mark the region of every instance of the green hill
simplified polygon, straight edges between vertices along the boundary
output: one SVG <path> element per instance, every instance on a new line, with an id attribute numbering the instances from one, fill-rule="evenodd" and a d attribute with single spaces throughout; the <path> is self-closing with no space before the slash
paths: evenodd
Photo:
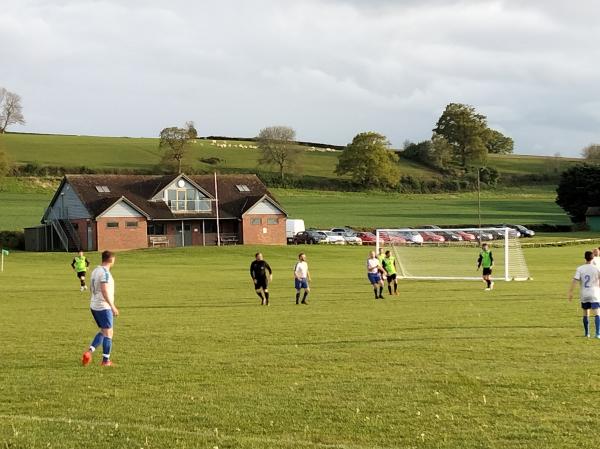
<path id="1" fill-rule="evenodd" d="M 159 163 L 160 155 L 157 138 L 102 137 L 57 135 L 21 134 L 7 134 L 0 137 L 0 144 L 17 164 L 38 164 L 44 166 L 59 166 L 74 170 L 84 167 L 95 170 L 127 169 L 132 170 L 151 170 Z M 216 168 L 220 170 L 253 171 L 258 169 L 259 152 L 252 141 L 200 140 L 193 143 L 186 162 L 195 169 L 209 171 Z M 543 175 L 555 175 L 569 166 L 577 163 L 580 159 L 513 155 L 491 155 L 488 162 L 490 166 L 496 167 L 504 176 Z M 320 178 L 335 178 L 334 168 L 337 162 L 338 152 L 311 151 L 309 147 L 302 147 L 300 174 Z M 412 161 L 400 159 L 401 174 L 423 179 L 430 179 L 440 177 L 437 172 Z M 221 159 L 215 166 L 201 161 L 212 158 Z M 261 171 L 276 171 L 272 168 L 260 167 Z"/>

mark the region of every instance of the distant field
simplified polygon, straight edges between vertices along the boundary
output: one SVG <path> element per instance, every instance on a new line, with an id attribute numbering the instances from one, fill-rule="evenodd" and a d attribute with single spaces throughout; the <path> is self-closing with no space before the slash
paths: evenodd
<path id="1" fill-rule="evenodd" d="M 308 226 L 327 228 L 340 225 L 358 226 L 387 227 L 416 226 L 431 224 L 445 225 L 454 224 L 476 224 L 478 219 L 477 214 L 477 199 L 475 193 L 439 194 L 401 194 L 326 192 L 305 190 L 299 191 L 272 189 L 277 197 L 283 204 L 292 218 L 303 218 Z M 525 224 L 545 223 L 550 224 L 568 224 L 569 220 L 563 211 L 554 202 L 556 195 L 552 187 L 532 187 L 525 190 L 506 188 L 482 192 L 482 223 L 515 222 Z"/>
<path id="2" fill-rule="evenodd" d="M 364 271 L 366 248 L 305 247 L 314 281 L 309 306 L 294 305 L 290 273 L 299 247 L 261 247 L 274 270 L 271 307 L 260 307 L 246 271 L 257 247 L 239 247 L 136 251 L 119 253 L 114 273 L 121 316 L 116 319 L 112 369 L 101 369 L 97 353 L 92 364 L 84 369 L 78 361 L 95 333 L 87 294 L 81 294 L 67 254 L 32 254 L 13 252 L 6 259 L 6 271 L 0 275 L 2 319 L 0 338 L 0 448 L 72 448 L 339 449 L 378 449 L 589 448 L 597 446 L 597 398 L 600 376 L 596 371 L 600 340 L 583 338 L 579 304 L 566 302 L 565 292 L 585 247 L 528 249 L 525 253 L 534 281 L 497 283 L 493 292 L 484 292 L 482 282 L 400 282 L 400 295 L 375 302 Z M 95 266 L 99 254 L 89 254 Z M 478 253 L 466 249 L 474 261 Z"/>
<path id="3" fill-rule="evenodd" d="M 41 165 L 60 166 L 75 168 L 84 166 L 93 169 L 151 169 L 160 161 L 160 152 L 158 148 L 158 139 L 148 138 L 75 136 L 49 135 L 8 134 L 0 137 L 3 146 L 17 163 L 37 163 Z M 186 162 L 194 168 L 208 170 L 215 169 L 256 171 L 259 166 L 259 150 L 240 147 L 254 145 L 254 142 L 219 141 L 215 144 L 206 140 L 198 140 L 192 147 Z M 489 165 L 497 168 L 501 173 L 514 175 L 537 174 L 556 174 L 581 160 L 577 159 L 512 155 L 508 156 L 490 155 Z M 310 175 L 314 177 L 333 178 L 338 154 L 304 151 L 296 174 Z M 440 176 L 438 173 L 412 161 L 401 159 L 400 164 L 401 173 L 423 179 L 432 179 Z M 221 158 L 222 162 L 216 165 L 209 165 L 199 160 L 213 157 Z M 274 168 L 261 166 L 259 170 L 276 172 Z"/>
<path id="4" fill-rule="evenodd" d="M 42 165 L 78 168 L 83 166 L 93 169 L 152 169 L 160 160 L 161 153 L 158 148 L 158 139 L 148 138 L 102 137 L 47 135 L 8 134 L 1 137 L 5 149 L 17 163 L 36 163 Z M 190 148 L 186 163 L 195 168 L 207 170 L 216 169 L 227 169 L 253 171 L 259 169 L 259 150 L 252 148 L 242 148 L 256 144 L 253 142 L 219 141 L 215 144 L 206 140 L 197 140 Z M 302 146 L 303 151 L 297 173 L 317 177 L 330 178 L 338 176 L 334 174 L 338 153 L 311 151 L 307 151 Z M 435 172 L 410 161 L 402 160 L 401 165 L 403 174 L 426 178 L 437 176 Z M 223 161 L 216 165 L 209 165 L 199 160 L 213 157 L 219 158 Z M 273 167 L 260 166 L 260 170 L 276 172 Z"/>

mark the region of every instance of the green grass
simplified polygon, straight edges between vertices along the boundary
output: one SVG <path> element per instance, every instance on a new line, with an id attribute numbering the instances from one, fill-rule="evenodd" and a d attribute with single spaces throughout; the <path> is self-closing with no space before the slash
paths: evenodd
<path id="1" fill-rule="evenodd" d="M 47 180 L 43 178 L 9 178 L 0 179 L 0 230 L 19 230 L 25 227 L 38 225 L 45 210 L 48 206 L 55 189 L 59 186 L 56 179 Z"/>
<path id="2" fill-rule="evenodd" d="M 583 247 L 531 249 L 525 252 L 535 280 L 527 283 L 498 283 L 494 292 L 484 293 L 479 282 L 401 282 L 401 297 L 374 303 L 364 273 L 365 248 L 306 247 L 314 280 L 310 306 L 293 306 L 290 273 L 298 247 L 262 248 L 274 269 L 271 308 L 260 308 L 248 280 L 247 268 L 255 248 L 229 247 L 186 250 L 150 250 L 119 254 L 114 272 L 121 315 L 116 321 L 112 369 L 100 369 L 97 357 L 91 367 L 79 367 L 79 357 L 95 333 L 86 294 L 79 294 L 69 255 L 12 253 L 0 278 L 2 307 L 0 408 L 0 447 L 15 448 L 354 448 L 558 448 L 593 447 L 596 428 L 596 392 L 600 387 L 600 376 L 594 368 L 600 342 L 581 338 L 579 305 L 566 303 L 564 296 L 574 268 L 580 261 Z"/>
<path id="3" fill-rule="evenodd" d="M 106 137 L 16 134 L 7 134 L 0 137 L 0 144 L 16 163 L 36 163 L 42 165 L 76 168 L 84 166 L 94 169 L 134 169 L 152 170 L 160 160 L 160 153 L 157 138 Z M 255 144 L 250 142 L 219 141 L 215 144 L 211 141 L 199 140 L 192 145 L 186 162 L 196 169 L 212 170 L 216 167 L 202 162 L 199 159 L 217 157 L 223 160 L 216 168 L 234 170 L 255 171 L 259 165 L 259 150 L 241 147 Z M 495 166 L 502 174 L 555 174 L 582 160 L 573 158 L 558 158 L 538 156 L 500 155 L 490 155 L 489 160 L 490 166 Z M 296 170 L 297 174 L 309 175 L 314 177 L 331 178 L 336 176 L 334 172 L 337 161 L 337 153 L 325 153 L 304 151 L 300 159 L 300 167 Z M 423 179 L 430 179 L 440 177 L 438 173 L 412 161 L 400 159 L 401 174 Z M 275 172 L 274 168 L 260 167 Z M 224 144 L 228 146 L 224 148 L 218 146 Z"/>
<path id="4" fill-rule="evenodd" d="M 303 218 L 308 226 L 324 228 L 343 225 L 365 227 L 389 227 L 418 226 L 430 224 L 446 225 L 473 224 L 477 223 L 477 193 L 437 194 L 405 194 L 324 192 L 307 190 L 301 191 L 274 189 L 275 194 L 285 207 L 291 218 Z M 532 187 L 527 189 L 514 189 L 508 188 L 482 192 L 482 222 L 491 224 L 495 223 L 510 222 L 525 224 L 569 224 L 568 217 L 554 202 L 556 194 L 551 187 Z"/>

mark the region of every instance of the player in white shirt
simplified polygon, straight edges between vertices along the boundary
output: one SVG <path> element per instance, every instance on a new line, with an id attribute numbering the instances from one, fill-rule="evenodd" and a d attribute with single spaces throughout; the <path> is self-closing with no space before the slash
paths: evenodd
<path id="1" fill-rule="evenodd" d="M 376 299 L 384 299 L 383 295 L 384 283 L 382 276 L 383 270 L 379 257 L 376 255 L 375 251 L 371 251 L 367 260 L 367 273 L 369 281 L 373 287 L 374 294 Z"/>
<path id="2" fill-rule="evenodd" d="M 599 269 L 600 269 L 600 248 L 594 248 L 593 251 L 593 255 L 594 257 L 592 263 L 594 265 Z"/>
<path id="3" fill-rule="evenodd" d="M 102 252 L 102 261 L 101 265 L 94 269 L 91 275 L 91 282 L 90 289 L 91 293 L 90 308 L 94 319 L 99 329 L 99 331 L 94 338 L 87 351 L 83 353 L 82 364 L 85 366 L 91 362 L 93 354 L 97 347 L 102 345 L 103 349 L 103 358 L 101 364 L 103 366 L 112 366 L 110 359 L 110 355 L 112 347 L 113 329 L 113 317 L 119 315 L 119 311 L 115 305 L 114 298 L 115 283 L 110 270 L 115 262 L 115 254 L 109 251 Z"/>
<path id="4" fill-rule="evenodd" d="M 586 263 L 578 267 L 572 281 L 568 295 L 568 300 L 572 302 L 573 294 L 573 290 L 578 283 L 580 287 L 580 298 L 583 315 L 584 337 L 590 337 L 589 326 L 590 309 L 595 319 L 595 327 L 596 333 L 595 338 L 600 338 L 600 316 L 598 315 L 600 307 L 600 270 L 592 263 L 595 255 L 590 251 L 586 251 L 584 255 Z"/>
<path id="5" fill-rule="evenodd" d="M 304 289 L 303 299 L 302 299 L 301 303 L 307 305 L 307 301 L 306 301 L 310 291 L 309 283 L 311 280 L 310 274 L 306 260 L 306 256 L 304 253 L 300 253 L 298 257 L 298 261 L 294 268 L 294 275 L 296 294 L 296 304 L 300 304 L 300 298 L 301 290 Z"/>

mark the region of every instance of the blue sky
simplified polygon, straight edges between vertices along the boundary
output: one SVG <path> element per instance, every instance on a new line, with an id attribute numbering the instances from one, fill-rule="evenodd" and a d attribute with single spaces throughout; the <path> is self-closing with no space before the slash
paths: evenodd
<path id="1" fill-rule="evenodd" d="M 577 155 L 589 143 L 600 141 L 600 29 L 595 22 L 600 15 L 600 2 L 583 0 L 577 2 L 496 0 L 458 1 L 436 0 L 379 1 L 335 0 L 285 2 L 270 0 L 209 2 L 205 1 L 22 0 L 15 2 L 0 0 L 0 85 L 22 96 L 27 126 L 11 128 L 24 131 L 122 136 L 157 136 L 162 128 L 194 121 L 201 135 L 255 136 L 262 127 L 279 124 L 295 127 L 299 139 L 345 144 L 358 132 L 372 130 L 385 134 L 396 147 L 406 139 L 417 141 L 429 138 L 434 124 L 448 102 L 470 103 L 488 117 L 489 125 L 513 137 L 519 153 Z"/>

